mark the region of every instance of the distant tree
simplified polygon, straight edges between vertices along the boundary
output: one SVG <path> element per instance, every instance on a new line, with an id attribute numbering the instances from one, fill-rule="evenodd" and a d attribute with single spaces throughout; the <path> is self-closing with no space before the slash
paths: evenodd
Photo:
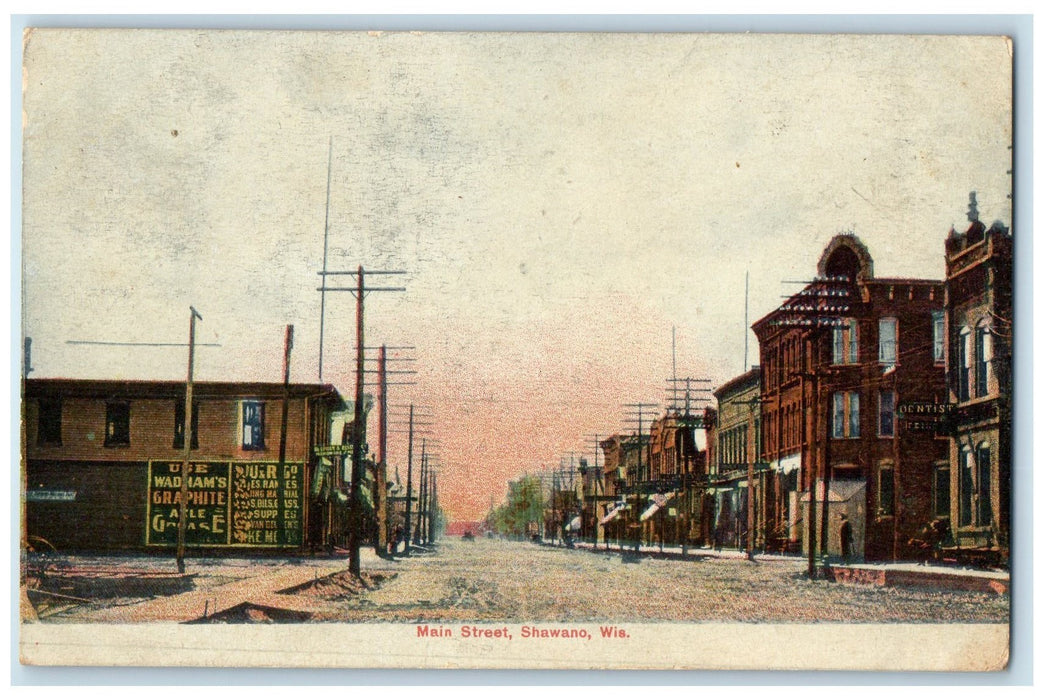
<path id="1" fill-rule="evenodd" d="M 509 483 L 509 489 L 506 502 L 494 510 L 492 514 L 492 522 L 494 531 L 501 534 L 522 536 L 526 534 L 530 524 L 537 523 L 541 520 L 544 508 L 544 497 L 539 479 L 527 476 Z"/>

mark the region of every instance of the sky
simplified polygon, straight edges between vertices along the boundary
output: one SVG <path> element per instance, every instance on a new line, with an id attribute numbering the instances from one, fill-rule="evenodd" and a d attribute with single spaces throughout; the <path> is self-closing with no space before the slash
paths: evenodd
<path id="1" fill-rule="evenodd" d="M 627 429 L 624 403 L 664 402 L 671 372 L 719 385 L 744 371 L 744 337 L 750 343 L 747 365 L 757 363 L 756 339 L 745 333 L 744 283 L 749 272 L 748 325 L 770 311 L 812 274 L 830 237 L 852 231 L 869 247 L 878 277 L 942 278 L 946 232 L 966 226 L 968 192 L 976 190 L 981 220 L 1011 222 L 1011 58 L 1007 42 L 997 37 L 656 34 L 450 34 L 57 29 L 34 31 L 25 43 L 23 118 L 23 331 L 33 339 L 33 376 L 181 380 L 185 377 L 186 348 L 91 346 L 68 341 L 186 342 L 190 304 L 199 310 L 198 347 L 194 374 L 199 381 L 280 381 L 284 326 L 295 325 L 291 380 L 318 382 L 320 294 L 325 229 L 328 270 L 404 270 L 407 274 L 372 282 L 407 288 L 366 296 L 366 345 L 413 346 L 390 354 L 416 384 L 390 386 L 390 404 L 423 406 L 438 444 L 440 498 L 453 519 L 479 518 L 505 496 L 507 480 L 592 454 L 591 437 Z M 323 380 L 353 395 L 355 302 L 347 292 L 327 294 Z M 391 464 L 405 478 L 405 438 L 396 432 L 389 443 Z"/>

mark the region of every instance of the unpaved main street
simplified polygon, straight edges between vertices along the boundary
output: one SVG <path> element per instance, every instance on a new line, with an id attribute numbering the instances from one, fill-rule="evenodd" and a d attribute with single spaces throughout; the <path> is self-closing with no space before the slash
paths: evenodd
<path id="1" fill-rule="evenodd" d="M 547 547 L 529 543 L 494 540 L 465 541 L 444 539 L 436 553 L 384 562 L 370 553 L 363 559 L 369 585 L 346 585 L 343 577 L 324 578 L 347 565 L 336 559 L 252 560 L 189 560 L 189 572 L 197 572 L 190 589 L 157 599 L 93 596 L 82 588 L 78 594 L 95 602 L 71 606 L 43 618 L 49 622 L 150 622 L 161 609 L 180 622 L 198 618 L 206 606 L 210 613 L 240 602 L 306 612 L 310 621 L 380 622 L 669 621 L 776 622 L 1008 622 L 1009 596 L 996 594 L 947 592 L 841 584 L 806 580 L 803 560 L 772 558 L 751 563 L 738 558 L 709 556 L 683 562 L 648 558 L 626 563 L 619 554 Z M 167 560 L 111 557 L 89 563 L 129 572 L 171 567 Z M 301 585 L 286 588 L 294 573 L 296 568 Z M 248 615 L 228 621 L 251 621 Z"/>

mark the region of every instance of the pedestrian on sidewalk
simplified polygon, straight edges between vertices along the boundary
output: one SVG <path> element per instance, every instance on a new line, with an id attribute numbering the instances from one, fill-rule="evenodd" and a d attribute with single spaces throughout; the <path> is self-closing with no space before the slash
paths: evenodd
<path id="1" fill-rule="evenodd" d="M 851 523 L 848 520 L 846 515 L 843 513 L 839 515 L 840 523 L 840 528 L 839 535 L 842 559 L 845 565 L 849 565 L 851 557 L 853 536 Z"/>

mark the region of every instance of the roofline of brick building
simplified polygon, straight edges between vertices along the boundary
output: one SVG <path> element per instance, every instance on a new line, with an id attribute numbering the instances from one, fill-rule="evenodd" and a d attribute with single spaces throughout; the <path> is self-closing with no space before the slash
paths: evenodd
<path id="1" fill-rule="evenodd" d="M 744 386 L 748 384 L 756 384 L 760 379 L 760 365 L 753 365 L 750 370 L 727 381 L 712 392 L 720 404 L 723 395 L 738 387 Z"/>
<path id="2" fill-rule="evenodd" d="M 84 398 L 132 398 L 151 399 L 184 398 L 186 381 L 160 380 L 108 380 L 65 378 L 26 378 L 24 393 L 25 397 L 39 397 L 61 392 L 64 396 Z M 195 399 L 210 399 L 239 397 L 282 398 L 285 384 L 278 382 L 225 382 L 197 381 L 192 384 Z M 290 398 L 302 398 L 327 396 L 340 405 L 344 400 L 337 388 L 331 384 L 303 383 L 291 383 L 287 386 Z"/>

